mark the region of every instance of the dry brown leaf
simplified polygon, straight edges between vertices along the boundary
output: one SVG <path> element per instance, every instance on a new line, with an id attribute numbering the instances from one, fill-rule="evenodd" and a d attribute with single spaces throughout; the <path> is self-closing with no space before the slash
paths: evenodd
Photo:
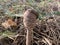
<path id="1" fill-rule="evenodd" d="M 10 19 L 6 20 L 6 21 L 2 23 L 2 25 L 4 28 L 8 28 L 12 26 L 17 26 L 17 24 L 11 19 Z"/>

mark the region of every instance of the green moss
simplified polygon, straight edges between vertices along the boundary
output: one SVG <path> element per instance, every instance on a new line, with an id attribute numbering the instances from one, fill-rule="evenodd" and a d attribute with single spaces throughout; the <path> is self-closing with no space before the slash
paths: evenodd
<path id="1" fill-rule="evenodd" d="M 0 32 L 0 36 L 7 37 L 15 35 L 15 32 L 12 32 L 7 30 L 3 32 Z"/>
<path id="2" fill-rule="evenodd" d="M 54 14 L 56 15 L 60 15 L 60 12 L 59 11 L 55 11 Z"/>

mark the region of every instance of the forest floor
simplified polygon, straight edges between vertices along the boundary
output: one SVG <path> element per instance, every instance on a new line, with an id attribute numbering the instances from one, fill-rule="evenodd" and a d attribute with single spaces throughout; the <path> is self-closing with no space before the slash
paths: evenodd
<path id="1" fill-rule="evenodd" d="M 60 16 L 55 16 L 53 17 L 45 17 L 42 19 L 41 20 L 37 19 L 36 27 L 35 27 L 33 32 L 34 36 L 33 35 L 34 42 L 33 40 L 33 45 L 60 45 Z M 23 22 L 23 18 L 21 17 L 13 17 L 3 16 L 5 17 L 1 17 L 0 20 L 0 45 L 25 45 L 26 39 L 25 40 L 26 36 L 26 29 L 24 27 Z M 17 25 L 16 26 L 12 26 L 9 24 L 11 26 L 7 27 L 7 25 L 5 29 L 5 27 L 1 25 L 2 23 L 8 20 L 8 19 L 12 19 Z M 6 22 L 6 24 L 7 24 L 7 23 Z"/>

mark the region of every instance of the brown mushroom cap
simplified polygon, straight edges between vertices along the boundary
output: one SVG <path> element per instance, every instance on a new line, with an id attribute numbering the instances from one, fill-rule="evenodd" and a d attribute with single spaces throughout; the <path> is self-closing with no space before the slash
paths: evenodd
<path id="1" fill-rule="evenodd" d="M 32 13 L 36 16 L 36 20 L 37 19 L 39 14 L 36 10 L 32 9 L 28 9 L 25 11 Z"/>
<path id="2" fill-rule="evenodd" d="M 23 17 L 23 22 L 25 27 L 30 29 L 35 27 L 36 23 L 36 20 L 38 16 L 38 12 L 36 12 L 36 11 L 32 9 L 27 9 L 29 10 L 26 10 L 23 16 L 24 18 Z"/>

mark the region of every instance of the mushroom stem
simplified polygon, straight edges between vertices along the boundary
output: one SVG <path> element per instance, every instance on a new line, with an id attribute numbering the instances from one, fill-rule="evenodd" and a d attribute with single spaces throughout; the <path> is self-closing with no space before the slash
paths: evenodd
<path id="1" fill-rule="evenodd" d="M 26 41 L 26 45 L 33 45 L 33 30 L 28 29 L 30 30 L 27 29 Z"/>

